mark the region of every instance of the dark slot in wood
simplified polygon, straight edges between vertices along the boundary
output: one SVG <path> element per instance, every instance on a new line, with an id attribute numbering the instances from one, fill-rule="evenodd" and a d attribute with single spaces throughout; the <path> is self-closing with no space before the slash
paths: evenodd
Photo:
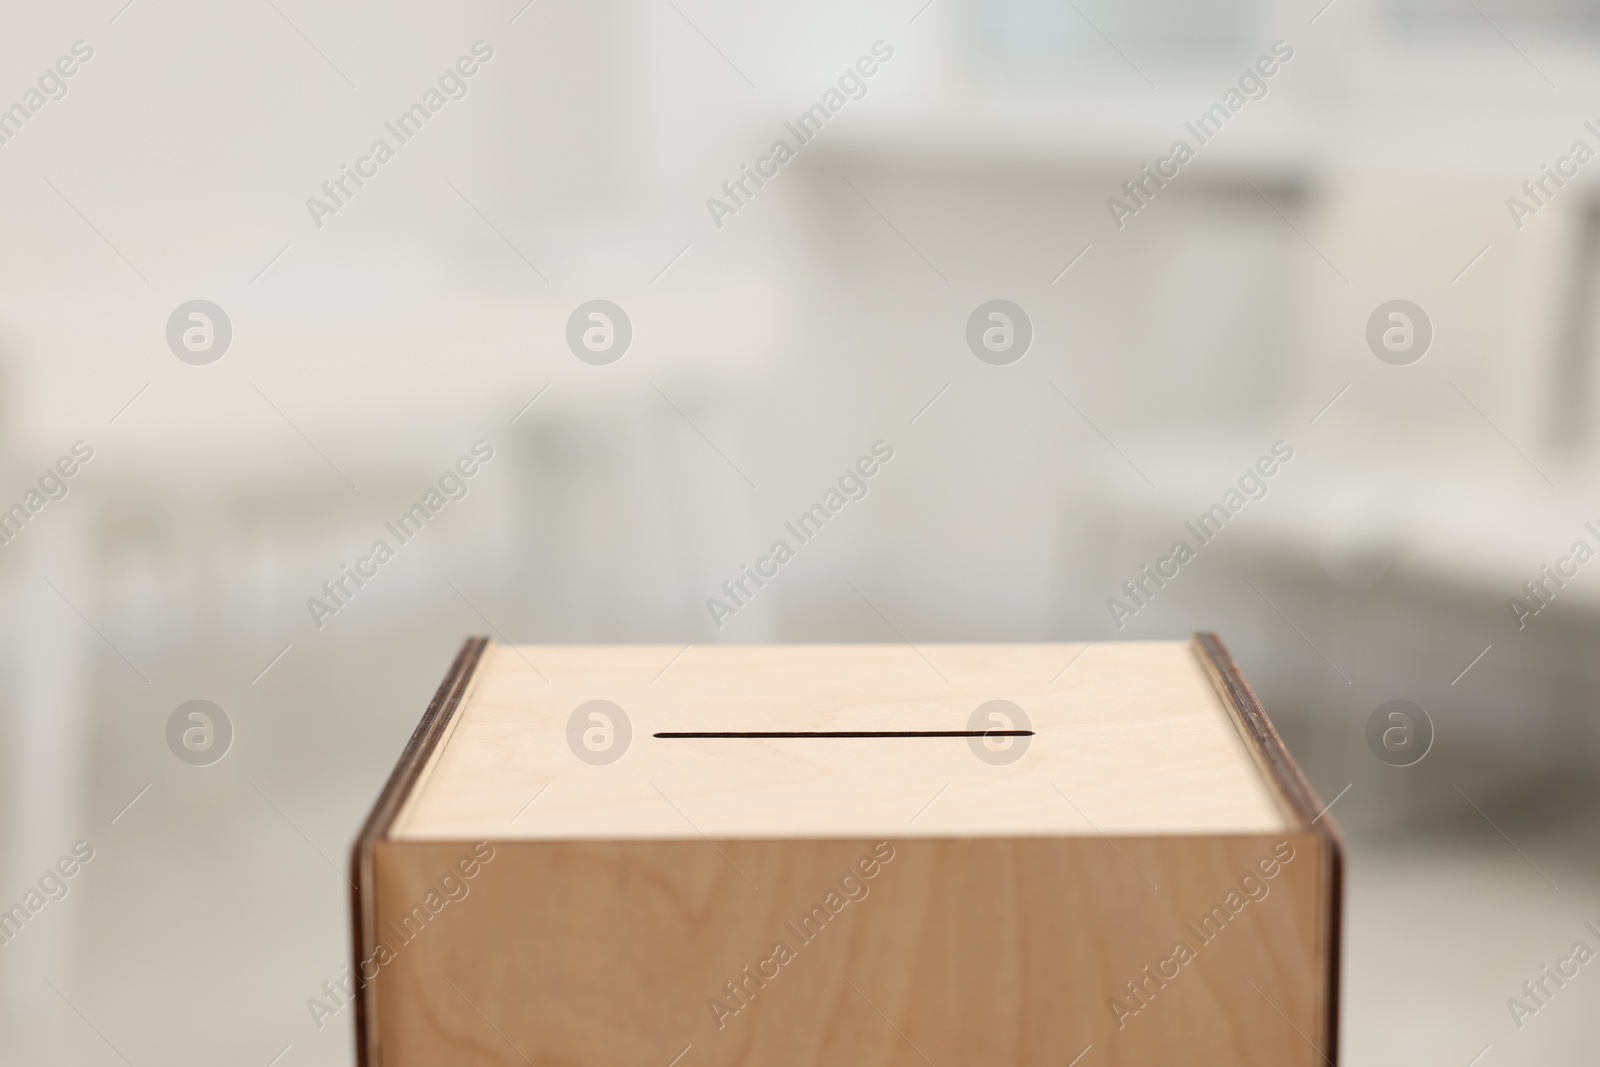
<path id="1" fill-rule="evenodd" d="M 1033 730 L 884 730 L 878 731 L 860 730 L 853 731 L 667 731 L 654 733 L 653 737 L 667 739 L 743 739 L 828 738 L 866 738 L 875 739 L 900 738 L 1004 737 L 1035 736 Z"/>

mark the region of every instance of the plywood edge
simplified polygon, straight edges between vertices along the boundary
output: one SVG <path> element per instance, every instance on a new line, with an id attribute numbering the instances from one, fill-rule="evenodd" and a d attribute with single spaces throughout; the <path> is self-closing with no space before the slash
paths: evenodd
<path id="1" fill-rule="evenodd" d="M 406 745 L 353 844 L 350 853 L 353 951 L 356 970 L 374 939 L 375 907 L 372 859 L 375 844 L 386 837 L 399 812 L 454 723 L 482 659 L 491 642 L 487 637 L 468 637 Z M 355 999 L 356 1058 L 359 1067 L 378 1067 L 378 1058 L 372 1045 L 375 1035 L 369 1013 L 367 991 L 360 989 Z"/>
<path id="2" fill-rule="evenodd" d="M 1293 758 L 1221 639 L 1213 632 L 1194 632 L 1192 647 L 1254 759 L 1295 830 L 1320 837 L 1329 870 L 1325 884 L 1327 921 L 1322 931 L 1322 951 L 1327 964 L 1328 1012 L 1322 1049 L 1329 1064 L 1338 1063 L 1337 1049 L 1340 987 L 1340 950 L 1344 857 L 1341 835 Z"/>

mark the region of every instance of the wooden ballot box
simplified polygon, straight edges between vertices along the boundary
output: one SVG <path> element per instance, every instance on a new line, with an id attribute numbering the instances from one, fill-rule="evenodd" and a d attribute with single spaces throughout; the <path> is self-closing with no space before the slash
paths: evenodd
<path id="1" fill-rule="evenodd" d="M 636 647 L 504 646 L 469 639 L 425 714 L 354 847 L 356 1019 L 359 1060 L 367 1067 L 530 1064 L 542 1067 L 980 1067 L 1139 1065 L 1314 1066 L 1336 1062 L 1341 846 L 1331 824 L 1218 638 L 1202 633 L 1191 641 L 1099 644 Z"/>

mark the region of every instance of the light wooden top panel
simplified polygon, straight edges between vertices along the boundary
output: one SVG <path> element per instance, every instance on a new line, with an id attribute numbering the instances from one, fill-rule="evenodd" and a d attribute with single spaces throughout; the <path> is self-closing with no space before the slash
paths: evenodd
<path id="1" fill-rule="evenodd" d="M 784 837 L 1129 835 L 1279 832 L 1287 821 L 1190 645 L 1186 641 L 1081 645 L 694 646 L 682 653 L 670 646 L 490 646 L 471 689 L 390 830 L 395 839 L 638 839 Z M 655 732 L 966 730 L 977 705 L 998 698 L 1023 708 L 1035 733 L 1020 760 L 997 766 L 977 758 L 967 737 L 661 739 Z M 568 746 L 568 720 L 580 703 L 609 700 L 627 712 L 633 735 L 624 756 L 605 766 L 582 762 Z"/>

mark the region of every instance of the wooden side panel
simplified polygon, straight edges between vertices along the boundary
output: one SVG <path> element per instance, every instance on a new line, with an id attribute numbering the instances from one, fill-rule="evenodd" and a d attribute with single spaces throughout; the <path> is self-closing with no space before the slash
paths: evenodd
<path id="1" fill-rule="evenodd" d="M 1092 1044 L 1091 1064 L 1316 1066 L 1325 1060 L 1311 1039 L 1326 1032 L 1329 844 L 1319 833 L 1236 836 L 762 841 L 502 842 L 474 849 L 472 843 L 382 842 L 375 848 L 376 932 L 389 955 L 370 967 L 376 1067 L 489 1064 L 570 1067 L 633 1063 L 665 1067 L 690 1045 L 686 1066 L 936 1067 L 1066 1065 Z M 467 880 L 460 863 L 493 852 Z"/>
<path id="2" fill-rule="evenodd" d="M 389 832 L 398 811 L 413 791 L 424 771 L 440 749 L 477 677 L 479 664 L 490 643 L 488 637 L 467 638 L 414 731 L 352 846 L 350 859 L 352 916 L 351 935 L 357 965 L 369 957 L 376 938 L 376 901 L 373 863 L 375 847 Z M 357 1062 L 366 1067 L 376 1062 L 375 1039 L 370 1018 L 370 994 L 364 990 L 355 997 L 355 1041 Z"/>
<path id="3" fill-rule="evenodd" d="M 1276 794 L 1288 824 L 1321 836 L 1328 869 L 1322 888 L 1325 898 L 1321 910 L 1326 919 L 1320 934 L 1324 945 L 1318 956 L 1325 961 L 1328 995 L 1322 1030 L 1312 1031 L 1323 1046 L 1328 1064 L 1337 1063 L 1340 990 L 1343 875 L 1343 843 L 1335 823 L 1283 743 L 1273 724 L 1220 638 L 1214 633 L 1198 632 L 1193 635 L 1193 647 L 1265 779 Z"/>

